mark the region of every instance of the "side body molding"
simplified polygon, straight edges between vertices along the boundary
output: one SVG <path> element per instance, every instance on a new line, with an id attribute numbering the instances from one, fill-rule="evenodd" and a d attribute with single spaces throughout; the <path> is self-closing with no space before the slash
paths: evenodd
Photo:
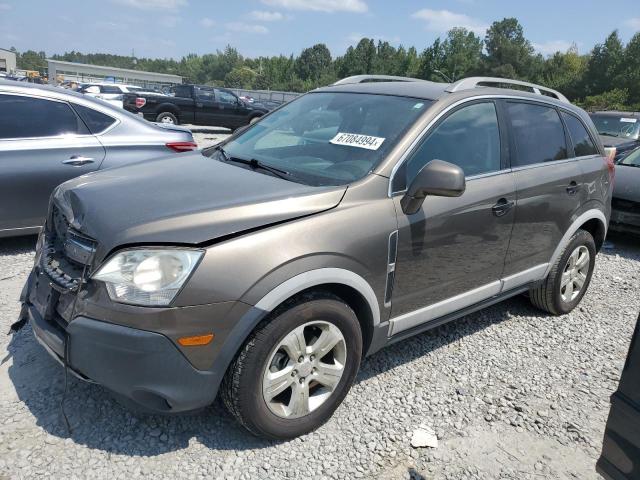
<path id="1" fill-rule="evenodd" d="M 598 209 L 590 209 L 583 213 L 573 222 L 560 241 L 553 254 L 550 260 L 547 268 L 542 278 L 546 277 L 556 261 L 568 244 L 571 238 L 578 229 L 586 222 L 593 219 L 597 219 L 601 221 L 605 229 L 605 238 L 608 227 L 608 222 L 603 212 Z"/>
<path id="2" fill-rule="evenodd" d="M 349 270 L 337 268 L 322 268 L 305 272 L 297 275 L 282 283 L 272 290 L 260 300 L 256 303 L 255 307 L 265 311 L 270 312 L 287 299 L 293 295 L 311 287 L 324 284 L 342 284 L 353 288 L 359 292 L 367 302 L 372 313 L 374 327 L 380 323 L 380 313 L 378 300 L 373 290 L 367 281 L 357 274 Z"/>

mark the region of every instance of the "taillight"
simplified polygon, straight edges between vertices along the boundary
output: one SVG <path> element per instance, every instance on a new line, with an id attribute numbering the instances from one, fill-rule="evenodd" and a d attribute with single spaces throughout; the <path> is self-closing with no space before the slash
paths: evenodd
<path id="1" fill-rule="evenodd" d="M 181 152 L 192 151 L 197 149 L 197 144 L 194 142 L 170 142 L 165 144 L 167 147 L 175 152 Z"/>
<path id="2" fill-rule="evenodd" d="M 617 151 L 616 147 L 605 147 L 605 162 L 607 165 L 609 172 L 610 180 L 613 181 L 615 174 L 615 158 Z"/>
<path id="3" fill-rule="evenodd" d="M 142 108 L 146 104 L 146 100 L 145 98 L 137 97 L 135 100 L 135 104 L 136 108 Z"/>

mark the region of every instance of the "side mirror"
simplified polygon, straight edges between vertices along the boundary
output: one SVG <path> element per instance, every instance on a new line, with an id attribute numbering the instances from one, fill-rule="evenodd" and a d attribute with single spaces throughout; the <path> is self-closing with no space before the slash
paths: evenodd
<path id="1" fill-rule="evenodd" d="M 427 195 L 450 197 L 457 197 L 462 195 L 466 189 L 465 175 L 462 169 L 458 166 L 451 163 L 435 159 L 423 166 L 411 183 L 401 201 L 401 206 L 404 213 L 408 215 L 416 213 L 421 207 L 424 200 Z"/>

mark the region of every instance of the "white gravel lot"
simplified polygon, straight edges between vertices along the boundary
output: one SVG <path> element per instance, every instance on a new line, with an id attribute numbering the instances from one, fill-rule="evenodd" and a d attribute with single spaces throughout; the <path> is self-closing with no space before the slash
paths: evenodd
<path id="1" fill-rule="evenodd" d="M 567 316 L 548 317 L 532 308 L 524 297 L 515 298 L 390 347 L 364 361 L 356 383 L 332 419 L 318 431 L 289 442 L 277 443 L 252 437 L 231 419 L 219 402 L 200 414 L 175 417 L 135 416 L 120 406 L 100 387 L 70 379 L 66 408 L 73 430 L 69 437 L 60 416 L 59 404 L 63 389 L 63 371 L 34 340 L 30 326 L 12 336 L 0 336 L 1 357 L 8 357 L 0 368 L 0 478 L 171 478 L 215 478 L 274 479 L 284 478 L 475 479 L 597 479 L 594 467 L 600 448 L 611 394 L 616 387 L 640 305 L 640 241 L 619 236 L 610 239 L 613 245 L 598 256 L 593 281 L 580 307 Z M 19 313 L 18 295 L 32 263 L 34 237 L 0 240 L 0 327 L 5 333 Z M 410 445 L 411 433 L 423 423 L 433 428 L 439 439 L 438 449 L 413 449 Z"/>
<path id="2" fill-rule="evenodd" d="M 208 147 L 216 144 L 228 137 L 231 133 L 231 130 L 221 127 L 200 126 L 185 124 L 184 126 L 191 129 L 195 141 L 200 149 Z"/>

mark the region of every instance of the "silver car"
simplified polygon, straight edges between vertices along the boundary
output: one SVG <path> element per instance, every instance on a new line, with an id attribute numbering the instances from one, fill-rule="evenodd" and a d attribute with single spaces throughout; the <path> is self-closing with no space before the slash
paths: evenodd
<path id="1" fill-rule="evenodd" d="M 44 222 L 50 195 L 54 188 L 65 181 L 89 172 L 180 152 L 195 150 L 197 146 L 190 131 L 184 127 L 156 125 L 109 104 L 74 92 L 53 87 L 0 80 L 0 237 L 37 233 Z"/>

